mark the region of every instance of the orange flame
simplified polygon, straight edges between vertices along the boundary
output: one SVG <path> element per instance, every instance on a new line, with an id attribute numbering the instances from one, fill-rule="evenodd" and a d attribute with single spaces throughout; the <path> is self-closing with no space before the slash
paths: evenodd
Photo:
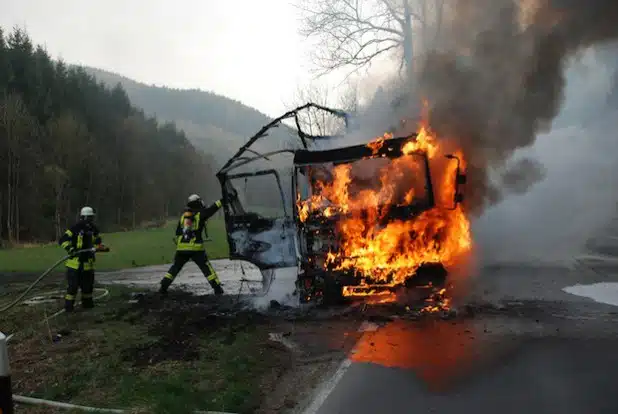
<path id="1" fill-rule="evenodd" d="M 393 138 L 393 134 L 387 132 L 381 137 L 379 137 L 373 141 L 367 144 L 367 148 L 368 147 L 373 150 L 372 151 L 372 155 L 376 155 L 378 152 L 382 147 L 385 141 L 385 140 Z"/>
<path id="2" fill-rule="evenodd" d="M 334 270 L 353 270 L 361 280 L 367 278 L 375 282 L 396 286 L 405 282 L 422 264 L 439 262 L 447 266 L 471 250 L 470 222 L 460 204 L 452 209 L 455 191 L 456 162 L 444 158 L 446 154 L 438 143 L 428 126 L 422 123 L 416 137 L 405 143 L 402 149 L 403 156 L 391 160 L 378 157 L 365 160 L 361 172 L 371 176 L 363 180 L 364 184 L 359 186 L 354 183 L 353 177 L 356 173 L 354 164 L 344 164 L 332 167 L 330 180 L 319 180 L 314 184 L 312 196 L 306 200 L 296 199 L 300 218 L 304 222 L 311 214 L 320 214 L 327 218 L 341 213 L 336 225 L 339 242 L 338 250 L 327 253 L 325 267 Z M 395 206 L 410 205 L 413 201 L 422 199 L 426 194 L 424 164 L 420 162 L 419 154 L 426 154 L 429 160 L 435 200 L 435 207 L 408 219 L 396 219 L 381 225 L 382 220 Z M 386 140 L 393 137 L 388 133 L 367 144 L 375 156 Z M 344 295 L 355 295 L 355 289 L 344 289 Z M 462 152 L 458 150 L 454 155 L 463 161 Z"/>

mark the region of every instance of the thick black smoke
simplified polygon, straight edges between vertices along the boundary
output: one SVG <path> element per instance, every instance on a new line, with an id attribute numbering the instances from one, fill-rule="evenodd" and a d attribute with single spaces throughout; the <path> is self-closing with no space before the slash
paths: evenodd
<path id="1" fill-rule="evenodd" d="M 525 192 L 528 187 L 543 177 L 543 167 L 529 159 L 508 167 L 507 162 L 516 150 L 533 144 L 538 133 L 548 131 L 562 104 L 565 84 L 564 71 L 570 57 L 582 49 L 618 38 L 618 0 L 451 0 L 451 18 L 445 22 L 445 39 L 426 59 L 419 82 L 420 94 L 428 99 L 430 106 L 430 124 L 438 136 L 455 139 L 464 151 L 468 165 L 467 205 L 471 212 L 479 213 L 487 206 L 499 201 L 506 191 Z"/>

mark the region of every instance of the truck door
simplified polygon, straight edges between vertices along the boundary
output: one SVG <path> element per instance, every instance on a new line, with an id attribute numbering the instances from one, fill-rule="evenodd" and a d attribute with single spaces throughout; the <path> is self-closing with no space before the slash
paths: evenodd
<path id="1" fill-rule="evenodd" d="M 253 264 L 262 270 L 297 266 L 298 260 L 296 230 L 292 214 L 292 207 L 284 192 L 281 177 L 277 170 L 272 169 L 256 172 L 227 175 L 221 178 L 224 206 L 225 222 L 228 240 L 230 259 L 244 260 Z"/>

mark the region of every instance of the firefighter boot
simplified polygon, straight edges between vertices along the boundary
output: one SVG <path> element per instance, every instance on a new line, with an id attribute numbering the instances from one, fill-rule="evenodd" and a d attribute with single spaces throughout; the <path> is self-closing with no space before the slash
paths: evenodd
<path id="1" fill-rule="evenodd" d="M 224 293 L 224 292 L 220 284 L 215 282 L 211 284 L 211 285 L 214 291 L 215 295 L 223 295 Z"/>
<path id="2" fill-rule="evenodd" d="M 165 295 L 168 293 L 168 289 L 172 282 L 172 280 L 166 277 L 162 279 L 160 285 L 159 292 L 161 295 Z"/>
<path id="3" fill-rule="evenodd" d="M 69 313 L 74 311 L 74 304 L 75 300 L 70 298 L 65 298 L 65 303 L 64 308 L 65 312 Z"/>

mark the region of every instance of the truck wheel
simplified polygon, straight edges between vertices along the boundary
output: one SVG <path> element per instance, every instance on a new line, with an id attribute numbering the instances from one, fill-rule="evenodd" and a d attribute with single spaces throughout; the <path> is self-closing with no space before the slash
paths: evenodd
<path id="1" fill-rule="evenodd" d="M 343 304 L 345 301 L 343 294 L 343 288 L 340 284 L 336 282 L 335 278 L 329 275 L 324 275 L 323 282 L 323 298 L 322 305 L 327 306 L 334 306 Z"/>

